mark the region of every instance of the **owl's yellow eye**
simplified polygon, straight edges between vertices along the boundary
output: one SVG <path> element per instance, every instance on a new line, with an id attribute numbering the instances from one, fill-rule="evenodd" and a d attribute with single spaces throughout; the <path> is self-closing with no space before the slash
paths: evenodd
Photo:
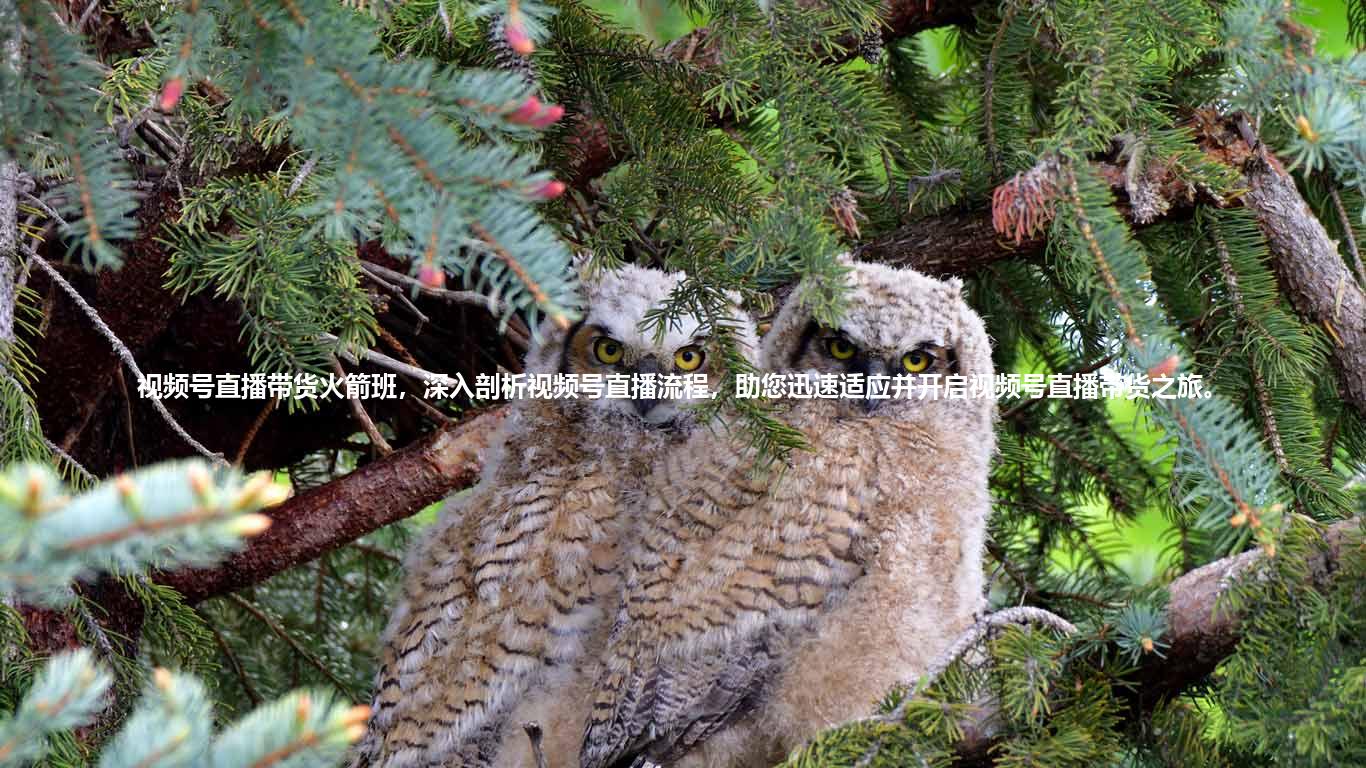
<path id="1" fill-rule="evenodd" d="M 826 347 L 830 356 L 838 360 L 848 360 L 854 356 L 856 349 L 849 341 L 840 337 L 833 337 L 826 340 Z"/>
<path id="2" fill-rule="evenodd" d="M 599 337 L 594 343 L 593 348 L 594 354 L 599 362 L 610 365 L 620 362 L 624 355 L 624 349 L 621 343 L 609 337 Z"/>
<path id="3" fill-rule="evenodd" d="M 696 346 L 687 346 L 676 350 L 674 357 L 674 362 L 676 367 L 680 370 L 687 372 L 695 371 L 701 366 L 705 358 L 704 352 Z"/>
<path id="4" fill-rule="evenodd" d="M 933 356 L 927 352 L 921 351 L 911 351 L 902 356 L 902 366 L 905 371 L 911 373 L 918 373 L 927 369 L 933 360 Z"/>

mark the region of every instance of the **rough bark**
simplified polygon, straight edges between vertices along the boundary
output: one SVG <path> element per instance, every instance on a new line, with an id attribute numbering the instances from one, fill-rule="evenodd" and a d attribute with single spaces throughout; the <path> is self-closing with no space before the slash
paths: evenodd
<path id="1" fill-rule="evenodd" d="M 6 152 L 0 149 L 0 355 L 7 355 L 6 348 L 14 339 L 15 303 L 17 296 L 16 276 L 19 261 L 17 248 L 19 240 L 18 219 L 19 166 Z M 16 22 L 13 28 L 5 33 L 5 39 L 0 42 L 0 65 L 17 73 L 20 65 L 21 44 L 20 29 Z M 14 19 L 13 11 L 5 16 Z M 0 99 L 0 109 L 5 103 Z"/>
<path id="2" fill-rule="evenodd" d="M 912 268 L 934 275 L 967 275 L 1003 260 L 1036 259 L 1043 253 L 1048 239 L 1041 234 L 1016 243 L 995 230 L 990 211 L 967 211 L 947 213 L 910 222 L 856 248 L 854 252 L 858 259 Z M 1159 222 L 1176 220 L 1189 215 L 1200 196 L 1190 188 L 1169 168 L 1152 168 L 1146 187 L 1161 198 L 1161 216 L 1153 217 L 1137 210 L 1130 202 L 1130 188 L 1124 168 L 1116 163 L 1102 160 L 1091 163 L 1093 170 L 1109 182 L 1117 201 L 1117 206 L 1131 226 L 1140 227 Z"/>
<path id="3" fill-rule="evenodd" d="M 1294 182 L 1276 159 L 1262 152 L 1248 161 L 1243 172 L 1249 189 L 1242 200 L 1255 212 L 1274 258 L 1275 270 L 1294 307 L 1301 316 L 1324 329 L 1329 337 L 1343 395 L 1361 415 L 1366 416 L 1366 294 L 1354 278 L 1334 241 L 1299 193 Z"/>
<path id="4" fill-rule="evenodd" d="M 910 267 L 932 275 L 966 275 L 1002 260 L 1017 258 L 1035 258 L 1043 252 L 1046 240 L 1038 236 L 1016 245 L 994 231 L 989 211 L 951 213 L 911 222 L 855 249 L 856 259 L 879 262 L 901 267 Z"/>
<path id="5" fill-rule="evenodd" d="M 213 568 L 157 574 L 154 580 L 173 587 L 193 603 L 255 584 L 292 567 L 311 560 L 390 523 L 404 518 L 477 480 L 489 440 L 504 417 L 505 409 L 499 408 L 434 433 L 424 439 L 354 471 L 344 477 L 294 497 L 267 512 L 274 522 L 266 532 L 250 540 L 246 548 Z"/>
<path id="6" fill-rule="evenodd" d="M 1259 548 L 1200 567 L 1185 574 L 1170 584 L 1167 612 L 1168 633 L 1165 637 L 1170 644 L 1164 658 L 1150 658 L 1138 675 L 1140 700 L 1151 703 L 1175 694 L 1210 674 L 1219 662 L 1234 652 L 1240 637 L 1241 616 L 1218 608 L 1219 598 L 1264 555 Z M 1345 545 L 1361 546 L 1361 521 L 1353 519 L 1329 525 L 1324 536 L 1324 548 L 1311 559 L 1310 572 L 1316 586 L 1325 586 L 1333 571 Z"/>
<path id="7" fill-rule="evenodd" d="M 1 360 L 7 361 L 7 348 L 14 339 L 15 303 L 17 296 L 16 276 L 19 261 L 17 252 L 18 236 L 17 207 L 18 181 L 18 163 L 4 159 L 4 155 L 0 153 L 0 355 L 5 355 Z"/>

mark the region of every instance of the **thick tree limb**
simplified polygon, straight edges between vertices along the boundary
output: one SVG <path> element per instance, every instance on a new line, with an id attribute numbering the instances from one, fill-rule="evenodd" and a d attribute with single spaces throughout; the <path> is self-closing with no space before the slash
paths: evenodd
<path id="1" fill-rule="evenodd" d="M 1140 701 L 1150 704 L 1184 689 L 1211 673 L 1219 662 L 1233 653 L 1241 636 L 1239 615 L 1216 609 L 1217 601 L 1234 583 L 1265 555 L 1258 548 L 1199 567 L 1185 574 L 1170 585 L 1167 613 L 1168 633 L 1164 636 L 1169 645 L 1165 658 L 1153 658 L 1140 669 Z M 1362 547 L 1361 521 L 1353 519 L 1333 524 L 1326 529 L 1323 548 L 1311 561 L 1310 573 L 1316 586 L 1324 586 L 1334 570 L 1345 546 Z"/>
<path id="2" fill-rule="evenodd" d="M 855 249 L 854 256 L 860 260 L 886 263 L 894 266 L 909 267 L 933 275 L 965 275 L 999 261 L 1015 258 L 1035 258 L 1043 252 L 1046 241 L 1042 236 L 1016 245 L 995 231 L 988 210 L 946 214 L 909 223 Z"/>
<path id="3" fill-rule="evenodd" d="M 383 526 L 415 514 L 424 507 L 477 481 L 490 439 L 506 414 L 501 407 L 447 428 L 358 469 L 341 478 L 298 495 L 268 512 L 274 523 L 263 535 L 252 538 L 246 548 L 214 568 L 158 574 L 154 580 L 173 587 L 192 604 L 251 585 L 331 551 Z"/>
<path id="4" fill-rule="evenodd" d="M 1354 278 L 1332 239 L 1299 193 L 1293 180 L 1275 159 L 1262 151 L 1247 162 L 1243 173 L 1249 187 L 1243 202 L 1255 212 L 1274 258 L 1275 269 L 1298 314 L 1325 329 L 1329 337 L 1344 397 L 1361 415 L 1366 416 L 1366 294 Z"/>
<path id="5" fill-rule="evenodd" d="M 995 230 L 990 211 L 967 211 L 947 213 L 910 222 L 854 249 L 856 258 L 916 269 L 932 275 L 966 275 L 1000 261 L 1011 259 L 1035 259 L 1043 253 L 1047 240 L 1045 235 L 1031 236 L 1018 243 Z M 1148 196 L 1158 196 L 1161 217 L 1151 215 L 1152 200 L 1143 211 L 1129 202 L 1132 185 L 1124 166 L 1103 160 L 1091 163 L 1093 170 L 1108 181 L 1119 202 L 1118 208 L 1132 226 L 1139 227 L 1188 215 L 1199 197 L 1171 168 L 1151 168 L 1143 186 Z"/>

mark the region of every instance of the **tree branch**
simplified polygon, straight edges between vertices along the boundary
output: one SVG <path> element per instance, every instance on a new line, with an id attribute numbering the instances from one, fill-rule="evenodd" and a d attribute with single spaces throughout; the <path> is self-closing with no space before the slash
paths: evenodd
<path id="1" fill-rule="evenodd" d="M 360 468 L 343 477 L 303 493 L 266 512 L 274 523 L 265 533 L 251 539 L 245 548 L 214 568 L 161 573 L 154 577 L 157 582 L 173 587 L 191 604 L 261 582 L 283 571 L 327 553 L 381 527 L 410 516 L 455 491 L 470 485 L 478 479 L 486 449 L 506 413 L 501 407 L 445 429 Z"/>
<path id="2" fill-rule="evenodd" d="M 1184 574 L 1170 585 L 1166 618 L 1169 629 L 1162 637 L 1170 644 L 1163 657 L 1147 655 L 1135 675 L 1132 699 L 1135 714 L 1149 712 L 1161 702 L 1187 689 L 1213 672 L 1218 663 L 1234 652 L 1241 637 L 1241 617 L 1225 610 L 1217 610 L 1220 598 L 1265 555 L 1259 547 L 1206 565 Z M 1326 527 L 1322 551 L 1311 558 L 1309 571 L 1315 586 L 1324 586 L 1334 572 L 1345 546 L 1362 546 L 1361 519 L 1350 519 Z M 957 766 L 990 766 L 995 763 L 990 751 L 997 739 L 984 735 L 1000 731 L 992 721 L 996 715 L 995 708 L 987 706 L 978 710 L 971 722 L 963 723 L 964 739 L 959 745 Z"/>
<path id="3" fill-rule="evenodd" d="M 1332 239 L 1301 196 L 1293 180 L 1276 159 L 1259 146 L 1259 152 L 1247 162 L 1243 173 L 1249 188 L 1243 202 L 1255 212 L 1274 258 L 1276 271 L 1297 312 L 1311 322 L 1323 327 L 1330 339 L 1344 397 L 1361 415 L 1366 416 L 1366 293 L 1354 278 Z"/>
<path id="4" fill-rule="evenodd" d="M 999 261 L 1015 258 L 1035 258 L 1043 252 L 1046 240 L 1042 237 L 1029 239 L 1019 244 L 1012 243 L 995 231 L 988 211 L 950 213 L 911 222 L 855 249 L 854 255 L 857 259 L 913 268 L 931 275 L 961 275 L 970 273 Z"/>

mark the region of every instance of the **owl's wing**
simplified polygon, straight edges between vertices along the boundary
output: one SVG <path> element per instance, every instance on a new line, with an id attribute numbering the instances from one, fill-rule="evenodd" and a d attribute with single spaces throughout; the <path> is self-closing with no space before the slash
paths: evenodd
<path id="1" fill-rule="evenodd" d="M 688 453 L 707 457 L 683 470 L 666 465 L 653 474 L 643 529 L 595 693 L 593 707 L 581 751 L 582 768 L 634 765 L 643 759 L 666 764 L 744 714 L 780 665 L 784 648 L 860 576 L 867 553 L 862 534 L 860 499 L 848 492 L 855 456 L 807 452 L 777 480 L 757 484 L 748 464 L 723 445 L 708 450 Z M 832 479 L 814 488 L 804 479 L 812 475 Z"/>
<path id="2" fill-rule="evenodd" d="M 456 762 L 470 766 L 488 765 L 499 739 L 502 722 L 533 675 L 547 661 L 572 652 L 591 626 L 583 614 L 609 555 L 596 543 L 615 539 L 607 529 L 616 512 L 610 477 L 604 476 L 597 461 L 585 459 L 572 435 L 554 432 L 554 423 L 535 430 L 526 425 L 509 442 L 495 473 L 462 500 L 434 530 L 409 564 L 403 598 L 387 629 L 375 707 L 362 753 L 375 768 L 399 768 Z"/>
<path id="3" fill-rule="evenodd" d="M 488 487 L 481 485 L 466 496 L 446 503 L 430 532 L 405 560 L 405 576 L 400 597 L 385 630 L 371 718 L 365 735 L 353 751 L 352 768 L 386 765 L 386 743 L 403 713 L 404 700 L 413 695 L 414 671 L 422 669 L 442 643 L 460 634 L 460 618 L 465 612 L 472 590 L 469 568 L 470 543 L 467 537 L 466 511 L 486 509 L 494 495 Z"/>

